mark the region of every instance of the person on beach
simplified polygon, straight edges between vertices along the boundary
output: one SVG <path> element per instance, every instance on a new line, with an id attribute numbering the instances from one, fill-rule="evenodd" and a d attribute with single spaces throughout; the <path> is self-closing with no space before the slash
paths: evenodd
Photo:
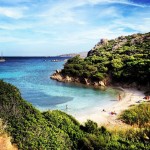
<path id="1" fill-rule="evenodd" d="M 121 101 L 121 95 L 119 93 L 118 100 Z"/>
<path id="2" fill-rule="evenodd" d="M 146 96 L 146 100 L 149 100 L 149 96 L 150 95 Z"/>
<path id="3" fill-rule="evenodd" d="M 114 111 L 109 113 L 112 115 L 116 115 L 118 114 Z"/>
<path id="4" fill-rule="evenodd" d="M 101 111 L 106 112 L 106 110 L 104 109 Z"/>
<path id="5" fill-rule="evenodd" d="M 68 105 L 66 105 L 66 110 L 68 110 Z"/>

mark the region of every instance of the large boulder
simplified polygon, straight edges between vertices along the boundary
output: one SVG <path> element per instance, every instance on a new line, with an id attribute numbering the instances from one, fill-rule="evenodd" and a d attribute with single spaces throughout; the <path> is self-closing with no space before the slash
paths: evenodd
<path id="1" fill-rule="evenodd" d="M 108 43 L 108 39 L 101 39 L 100 42 L 101 45 L 107 45 Z"/>

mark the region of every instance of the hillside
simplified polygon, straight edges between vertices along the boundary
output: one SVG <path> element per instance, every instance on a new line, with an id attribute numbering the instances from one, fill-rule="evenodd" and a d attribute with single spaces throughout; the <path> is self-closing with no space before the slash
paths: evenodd
<path id="1" fill-rule="evenodd" d="M 111 150 L 113 149 L 118 150 L 141 149 L 150 150 L 150 145 L 149 141 L 150 137 L 149 122 L 150 110 L 149 112 L 150 105 L 144 104 L 141 106 L 132 108 L 132 109 L 122 114 L 121 119 L 125 122 L 132 124 L 136 124 L 137 128 L 139 124 L 139 119 L 141 120 L 139 128 L 127 130 L 117 131 L 113 132 L 108 130 L 104 127 L 98 127 L 97 123 L 90 120 L 86 120 L 85 125 L 80 125 L 73 117 L 63 112 L 56 110 L 54 111 L 40 112 L 36 109 L 29 103 L 22 99 L 21 95 L 18 89 L 12 85 L 4 82 L 0 80 L 0 116 L 7 125 L 6 131 L 12 138 L 12 143 L 16 144 L 19 150 L 67 150 Z M 0 136 L 0 142 L 2 141 L 4 147 L 0 147 L 1 150 L 8 150 L 7 147 L 11 147 L 10 138 Z M 135 121 L 132 116 L 138 116 L 139 112 L 142 117 L 142 121 L 139 116 Z M 142 107 L 144 111 L 140 111 Z"/>
<path id="2" fill-rule="evenodd" d="M 12 142 L 17 144 L 17 146 L 19 150 L 29 150 L 52 149 L 54 150 L 58 148 L 68 150 L 77 145 L 73 145 L 73 138 L 71 142 L 71 140 L 69 136 L 72 136 L 72 134 L 68 134 L 64 132 L 62 128 L 63 128 L 63 121 L 64 121 L 66 125 L 68 121 L 68 128 L 71 128 L 73 133 L 74 129 L 77 132 L 75 136 L 74 134 L 74 139 L 75 139 L 77 135 L 79 139 L 82 134 L 82 130 L 78 132 L 79 128 L 79 124 L 72 122 L 73 118 L 66 117 L 64 116 L 61 127 L 56 127 L 57 124 L 52 122 L 53 121 L 46 121 L 48 120 L 48 116 L 52 114 L 47 112 L 47 114 L 43 114 L 37 110 L 30 104 L 22 99 L 21 95 L 18 89 L 15 87 L 0 80 L 0 118 L 2 118 L 4 122 L 7 122 L 7 132 L 11 135 L 13 139 Z M 55 113 L 56 118 L 61 118 L 61 113 Z M 57 120 L 53 115 L 53 119 Z"/>
<path id="3" fill-rule="evenodd" d="M 59 81 L 68 82 L 78 82 L 90 85 L 100 86 L 101 85 L 108 85 L 112 83 L 125 83 L 130 86 L 134 86 L 141 85 L 148 86 L 150 82 L 150 77 L 149 79 L 150 73 L 150 33 L 146 33 L 144 34 L 137 34 L 126 36 L 122 36 L 112 40 L 103 39 L 93 47 L 93 49 L 89 51 L 87 56 L 84 60 L 78 56 L 76 56 L 68 60 L 68 62 L 64 65 L 64 69 L 63 69 L 58 73 L 54 73 L 51 78 Z"/>

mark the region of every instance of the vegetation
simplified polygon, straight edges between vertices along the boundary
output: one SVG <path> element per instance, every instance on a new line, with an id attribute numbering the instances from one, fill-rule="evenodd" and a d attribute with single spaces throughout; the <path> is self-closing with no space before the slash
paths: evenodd
<path id="1" fill-rule="evenodd" d="M 11 135 L 13 138 L 13 142 L 17 144 L 19 149 L 25 150 L 50 149 L 57 149 L 58 147 L 61 149 L 70 149 L 72 145 L 72 143 L 68 135 L 58 128 L 52 124 L 47 122 L 43 115 L 30 104 L 23 100 L 21 97 L 19 90 L 15 87 L 2 81 L 0 81 L 0 118 L 1 118 L 6 122 L 7 122 L 8 127 L 8 131 Z"/>
<path id="2" fill-rule="evenodd" d="M 122 36 L 114 40 L 106 40 L 102 39 L 90 52 L 89 50 L 88 56 L 84 59 L 83 59 L 78 56 L 73 57 L 73 58 L 68 60 L 68 61 L 65 65 L 63 70 L 62 71 L 62 75 L 67 75 L 72 77 L 87 78 L 91 81 L 100 81 L 105 79 L 108 78 L 115 82 L 120 82 L 131 83 L 135 82 L 141 85 L 144 85 L 150 83 L 150 77 L 149 79 L 150 73 L 150 33 L 145 33 L 147 34 L 136 34 L 124 37 Z"/>
<path id="3" fill-rule="evenodd" d="M 132 150 L 139 149 L 150 150 L 150 129 L 148 125 L 149 121 L 150 120 L 146 121 L 150 115 L 149 106 L 143 105 L 138 106 L 140 110 L 144 108 L 142 116 L 146 118 L 145 121 L 140 124 L 140 128 L 136 130 L 131 130 L 124 132 L 125 131 L 119 132 L 112 132 L 108 131 L 105 127 L 98 127 L 97 123 L 93 122 L 94 121 L 88 120 L 84 125 L 80 125 L 73 117 L 63 112 L 57 110 L 44 112 L 42 113 L 37 110 L 29 103 L 22 99 L 21 95 L 18 89 L 12 85 L 4 82 L 0 80 L 0 118 L 4 119 L 2 120 L 8 124 L 6 129 L 9 134 L 13 137 L 13 142 L 17 144 L 19 150 L 68 150 L 101 150 Z M 124 119 L 127 123 L 131 123 L 127 117 Z M 126 112 L 122 115 L 125 116 Z M 132 112 L 132 109 L 128 111 Z M 147 110 L 144 112 L 145 108 Z M 145 116 L 148 113 L 146 117 Z"/>
<path id="4" fill-rule="evenodd" d="M 121 114 L 120 119 L 121 119 L 126 123 L 132 125 L 136 125 L 140 127 L 144 127 L 149 124 L 150 127 L 150 104 L 148 103 L 144 104 L 144 103 L 142 104 L 137 105 L 139 106 L 135 106 L 130 109 L 125 111 Z"/>
<path id="5" fill-rule="evenodd" d="M 64 131 L 65 134 L 66 132 L 72 142 L 74 148 L 77 148 L 78 147 L 78 143 L 77 141 L 82 138 L 84 134 L 82 130 L 80 130 L 80 125 L 72 116 L 66 115 L 68 114 L 55 110 L 57 111 L 52 111 L 44 112 L 43 114 L 45 119 L 47 120 L 48 124 L 52 124 L 56 127 Z"/>
<path id="6" fill-rule="evenodd" d="M 6 126 L 3 122 L 1 118 L 0 120 L 0 136 L 4 134 L 5 134 L 5 130 Z"/>

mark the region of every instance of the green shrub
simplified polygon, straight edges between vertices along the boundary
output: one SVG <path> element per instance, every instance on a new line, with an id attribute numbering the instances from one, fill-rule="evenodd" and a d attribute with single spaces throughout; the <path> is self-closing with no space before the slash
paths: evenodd
<path id="1" fill-rule="evenodd" d="M 132 125 L 136 124 L 137 125 L 141 127 L 145 126 L 146 124 L 150 122 L 150 104 L 148 103 L 143 104 L 145 103 L 141 104 L 137 105 L 139 106 L 135 106 L 128 110 L 126 110 L 121 114 L 120 119 L 121 119 L 126 123 Z"/>
<path id="2" fill-rule="evenodd" d="M 80 126 L 79 124 L 73 117 L 66 114 L 60 111 L 56 110 L 54 111 L 48 111 L 43 113 L 44 118 L 45 118 L 50 125 L 52 124 L 56 126 L 58 128 L 62 130 L 69 135 L 70 140 L 73 142 L 73 149 L 77 149 L 78 143 L 78 142 L 84 135 L 84 133 L 80 130 Z"/>

